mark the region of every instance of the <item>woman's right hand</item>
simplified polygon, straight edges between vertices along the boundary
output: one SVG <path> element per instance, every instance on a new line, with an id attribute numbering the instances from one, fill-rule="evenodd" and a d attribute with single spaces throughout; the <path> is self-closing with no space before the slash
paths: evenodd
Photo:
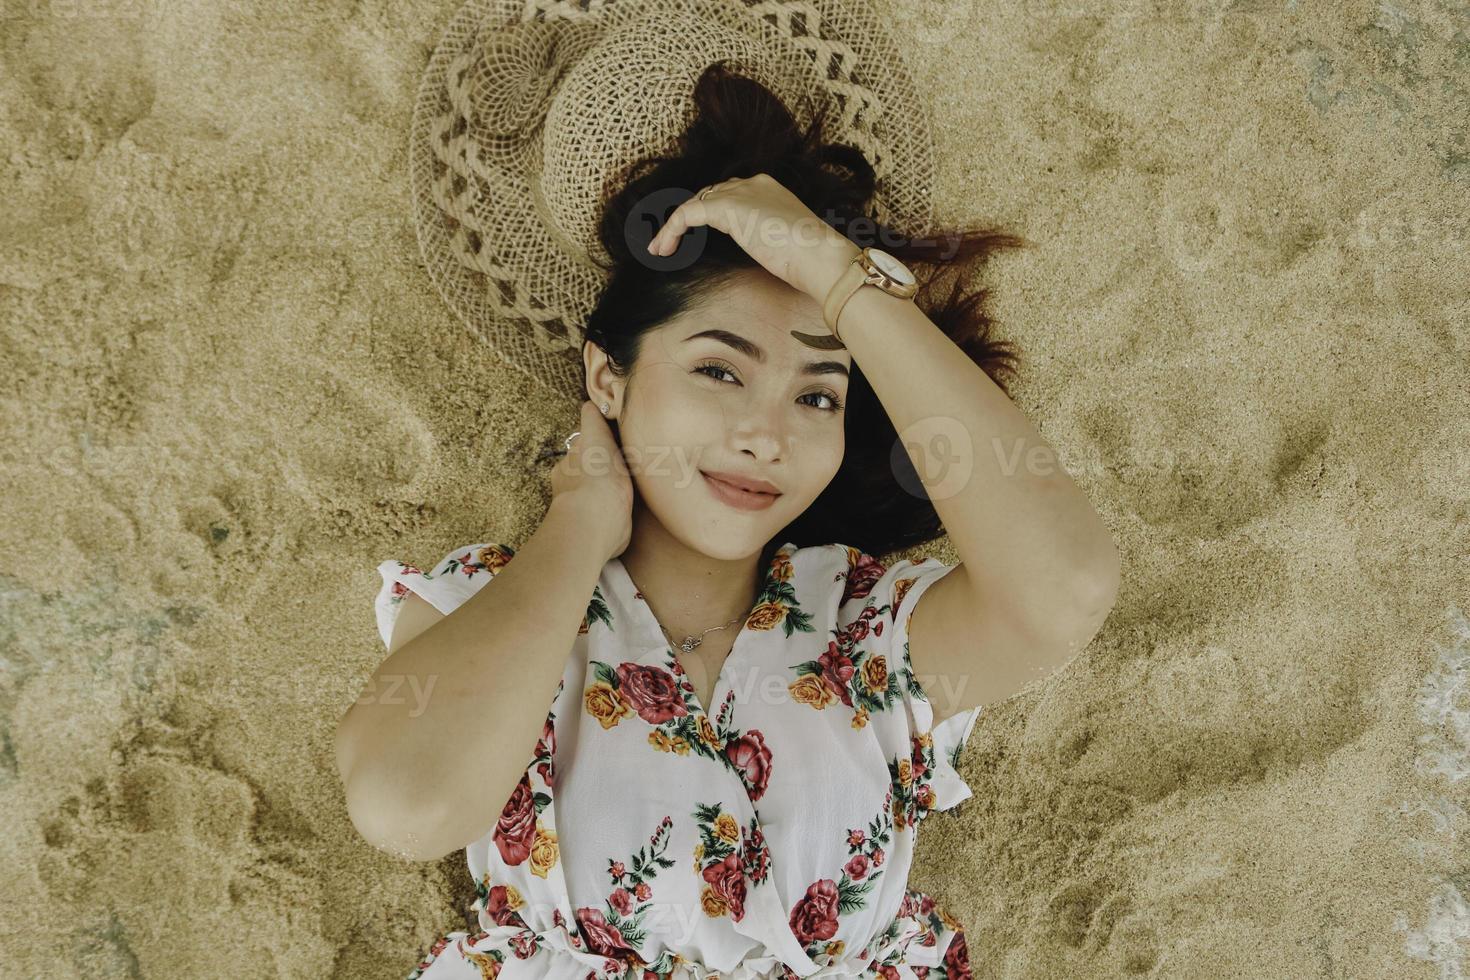
<path id="1" fill-rule="evenodd" d="M 624 551 L 630 542 L 634 489 L 626 459 L 607 421 L 591 402 L 584 400 L 580 408 L 580 434 L 571 441 L 570 450 L 558 460 L 551 472 L 552 504 L 577 509 L 584 515 L 609 550 L 607 558 L 615 557 Z"/>

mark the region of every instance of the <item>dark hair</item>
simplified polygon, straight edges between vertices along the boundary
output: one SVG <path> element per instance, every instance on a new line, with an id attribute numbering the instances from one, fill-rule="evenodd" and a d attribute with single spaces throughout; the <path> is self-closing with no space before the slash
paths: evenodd
<path id="1" fill-rule="evenodd" d="M 866 209 L 875 191 L 876 171 L 857 148 L 824 140 L 825 104 L 815 112 L 813 122 L 803 133 L 787 107 L 765 86 L 716 63 L 699 76 L 694 92 L 695 116 L 671 156 L 642 158 L 608 179 L 598 235 L 612 262 L 602 264 L 608 282 L 587 322 L 584 335 L 606 353 L 615 375 L 625 378 L 639 355 L 643 335 L 701 302 L 735 275 L 761 266 L 729 236 L 710 227 L 699 257 L 685 267 L 660 270 L 632 251 L 647 242 L 630 242 L 626 231 L 653 199 L 668 201 L 670 211 L 702 186 L 766 172 L 856 245 L 882 247 L 913 269 L 921 287 L 914 301 L 1004 392 L 1020 355 L 1011 343 L 991 338 L 991 321 L 981 308 L 988 289 L 961 294 L 957 279 L 1001 248 L 1031 245 L 1026 239 L 990 229 L 959 231 L 938 230 L 907 240 L 874 220 Z M 808 508 L 765 546 L 760 563 L 764 568 L 778 546 L 788 540 L 800 547 L 838 542 L 877 556 L 906 549 L 941 537 L 944 528 L 905 451 L 895 451 L 898 433 L 854 360 L 845 407 L 846 448 L 843 461 L 832 481 Z M 938 279 L 945 270 L 954 272 L 949 292 L 941 301 L 934 296 Z M 684 189 L 684 195 L 669 199 L 670 188 Z"/>

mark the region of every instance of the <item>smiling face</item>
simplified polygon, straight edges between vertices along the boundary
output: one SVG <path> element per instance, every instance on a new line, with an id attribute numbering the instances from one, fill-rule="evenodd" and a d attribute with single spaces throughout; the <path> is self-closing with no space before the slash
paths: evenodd
<path id="1" fill-rule="evenodd" d="M 807 509 L 837 474 L 845 449 L 844 407 L 852 361 L 846 348 L 818 349 L 798 338 L 830 337 L 817 302 L 762 269 L 742 271 L 699 305 L 644 335 L 638 358 L 627 378 L 610 380 L 620 438 L 639 497 L 652 516 L 687 547 L 715 558 L 736 559 L 756 552 Z M 711 481 L 705 473 L 770 484 L 779 494 L 752 496 Z M 593 350 L 589 380 L 605 379 L 605 355 Z"/>

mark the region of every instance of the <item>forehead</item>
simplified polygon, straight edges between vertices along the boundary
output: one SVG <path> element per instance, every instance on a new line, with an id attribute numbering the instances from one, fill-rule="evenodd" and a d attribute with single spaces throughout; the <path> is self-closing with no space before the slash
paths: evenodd
<path id="1" fill-rule="evenodd" d="M 692 306 L 665 326 L 664 334 L 672 350 L 677 350 L 686 337 L 712 327 L 728 330 L 754 342 L 777 360 L 835 360 L 850 365 L 851 357 L 844 347 L 833 350 L 812 348 L 795 337 L 792 332 L 823 337 L 831 334 L 824 322 L 820 305 L 815 300 L 762 269 L 743 270 L 710 291 Z M 712 342 L 707 340 L 697 340 L 690 345 Z"/>

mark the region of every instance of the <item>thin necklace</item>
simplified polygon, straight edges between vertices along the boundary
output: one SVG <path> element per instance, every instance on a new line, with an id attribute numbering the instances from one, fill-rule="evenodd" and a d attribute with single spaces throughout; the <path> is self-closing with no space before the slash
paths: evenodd
<path id="1" fill-rule="evenodd" d="M 703 636 L 712 630 L 723 629 L 749 616 L 749 612 L 733 619 L 728 623 L 720 626 L 712 627 L 704 631 L 697 637 L 690 635 L 677 645 L 682 652 L 689 653 L 702 643 Z M 668 633 L 667 629 L 660 624 L 660 628 L 673 644 L 673 636 Z"/>

